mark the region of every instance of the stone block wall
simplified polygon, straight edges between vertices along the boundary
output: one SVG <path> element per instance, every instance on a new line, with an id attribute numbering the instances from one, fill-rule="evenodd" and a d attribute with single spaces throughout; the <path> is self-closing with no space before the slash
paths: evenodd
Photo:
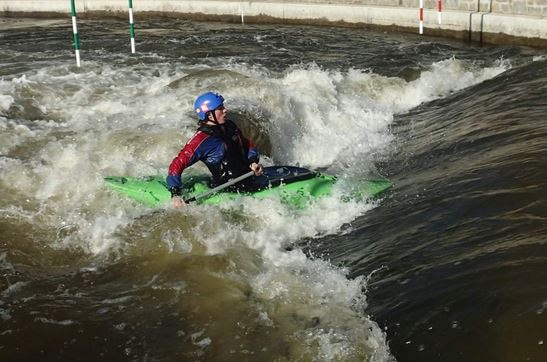
<path id="1" fill-rule="evenodd" d="M 394 27 L 402 31 L 417 31 L 419 0 L 133 0 L 134 8 L 140 16 L 180 16 L 191 19 L 202 20 L 243 21 L 243 17 L 249 21 L 257 23 L 275 23 L 280 22 L 288 24 L 340 25 L 363 24 L 381 27 Z M 441 25 L 436 20 L 437 0 L 424 0 L 426 13 L 425 22 L 425 35 L 447 36 L 489 43 L 510 43 L 543 47 L 547 48 L 547 0 L 442 0 L 444 10 Z M 70 13 L 69 0 L 50 0 L 46 1 L 26 0 L 0 0 L 0 16 L 55 16 Z M 109 16 L 118 16 L 127 19 L 127 0 L 75 0 L 79 14 L 92 17 Z"/>
<path id="2" fill-rule="evenodd" d="M 524 15 L 547 16 L 547 0 L 497 0 L 492 2 L 492 11 L 498 13 L 513 14 Z"/>
<path id="3" fill-rule="evenodd" d="M 442 8 L 447 11 L 490 12 L 498 14 L 517 15 L 529 15 L 534 16 L 547 17 L 547 0 L 442 0 Z M 342 5 L 381 6 L 395 8 L 418 9 L 420 0 L 209 0 L 207 1 L 222 3 L 238 3 L 250 5 L 254 3 L 264 3 L 319 4 Z M 11 0 L 0 0 L 0 5 L 4 4 L 9 5 L 13 3 L 24 4 L 29 4 L 26 6 L 37 10 L 51 8 L 51 4 L 59 1 Z M 425 9 L 432 10 L 437 9 L 438 0 L 424 0 L 424 5 Z M 84 8 L 88 6 L 93 7 L 93 4 L 102 1 L 94 0 L 76 0 L 77 5 L 84 3 Z M 134 7 L 138 8 L 140 0 L 134 0 Z M 167 2 L 176 4 L 178 0 L 170 0 Z M 158 4 L 163 2 L 158 0 Z M 67 4 L 70 1 L 65 0 Z"/>
<path id="4" fill-rule="evenodd" d="M 547 16 L 547 0 L 442 0 L 442 10 L 476 11 L 485 12 L 490 12 L 502 14 L 527 15 L 536 16 Z M 419 0 L 278 0 L 275 2 L 300 3 L 346 4 L 372 6 L 385 6 L 409 8 L 419 8 Z M 424 7 L 427 9 L 436 9 L 438 0 L 424 0 Z M 269 1 L 267 0 L 256 0 L 259 1 Z"/>

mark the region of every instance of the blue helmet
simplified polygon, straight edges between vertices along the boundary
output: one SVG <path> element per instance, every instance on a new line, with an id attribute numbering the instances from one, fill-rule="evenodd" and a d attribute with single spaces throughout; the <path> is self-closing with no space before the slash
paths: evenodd
<path id="1" fill-rule="evenodd" d="M 224 99 L 220 94 L 211 92 L 207 92 L 199 96 L 198 96 L 194 104 L 194 109 L 197 114 L 200 121 L 205 121 L 207 118 L 207 113 L 214 110 L 223 105 Z"/>

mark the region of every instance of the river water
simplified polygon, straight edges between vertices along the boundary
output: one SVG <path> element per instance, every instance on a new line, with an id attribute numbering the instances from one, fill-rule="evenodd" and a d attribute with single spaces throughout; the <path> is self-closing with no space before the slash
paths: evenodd
<path id="1" fill-rule="evenodd" d="M 174 20 L 137 20 L 137 55 L 129 55 L 128 24 L 112 20 L 87 20 L 79 23 L 83 67 L 74 66 L 70 18 L 46 20 L 0 19 L 0 360 L 227 361 L 542 361 L 547 360 L 547 62 L 545 52 L 517 47 L 477 47 L 440 39 L 356 29 L 202 23 Z M 191 105 L 196 95 L 210 89 L 224 94 L 231 116 L 260 147 L 263 163 L 299 165 L 339 176 L 338 193 L 370 174 L 381 174 L 394 182 L 393 190 L 376 200 L 342 202 L 336 195 L 317 201 L 304 210 L 294 210 L 275 199 L 255 200 L 247 196 L 219 207 L 196 205 L 178 211 L 167 206 L 154 211 L 112 192 L 102 183 L 105 175 L 165 175 L 168 164 L 197 126 Z"/>

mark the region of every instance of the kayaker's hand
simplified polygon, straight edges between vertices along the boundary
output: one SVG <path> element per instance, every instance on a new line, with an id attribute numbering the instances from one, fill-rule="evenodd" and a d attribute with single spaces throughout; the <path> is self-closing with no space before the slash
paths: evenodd
<path id="1" fill-rule="evenodd" d="M 263 166 L 260 164 L 253 162 L 250 166 L 250 167 L 254 172 L 255 176 L 259 176 L 263 174 Z"/>
<path id="2" fill-rule="evenodd" d="M 186 204 L 183 199 L 179 196 L 175 196 L 171 199 L 172 201 L 172 205 L 176 208 L 182 208 L 186 206 Z"/>

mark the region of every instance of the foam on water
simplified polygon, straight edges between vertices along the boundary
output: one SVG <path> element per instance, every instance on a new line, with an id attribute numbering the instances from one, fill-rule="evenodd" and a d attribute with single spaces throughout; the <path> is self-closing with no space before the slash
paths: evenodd
<path id="1" fill-rule="evenodd" d="M 351 69 L 346 73 L 324 70 L 314 65 L 297 67 L 287 72 L 274 89 L 283 95 L 280 102 L 271 111 L 273 122 L 279 139 L 276 143 L 279 157 L 289 163 L 298 163 L 311 167 L 328 167 L 339 161 L 354 164 L 351 160 L 365 158 L 372 153 L 379 153 L 389 145 L 392 139 L 388 129 L 394 114 L 406 112 L 424 102 L 445 96 L 451 93 L 493 77 L 507 69 L 507 61 L 488 68 L 478 68 L 452 58 L 447 60 L 435 63 L 416 80 L 407 82 L 400 78 L 385 77 L 363 70 Z M 360 164 L 360 168 L 368 166 Z M 290 146 L 285 144 L 287 139 Z"/>
<path id="2" fill-rule="evenodd" d="M 263 323 L 272 323 L 285 329 L 292 344 L 305 346 L 307 352 L 316 351 L 318 360 L 342 360 L 359 356 L 369 356 L 372 361 L 387 360 L 389 355 L 384 335 L 377 325 L 360 312 L 366 307 L 364 278 L 347 279 L 347 269 L 336 267 L 324 260 L 307 256 L 300 248 L 286 248 L 292 243 L 304 237 L 313 237 L 336 232 L 342 224 L 349 222 L 370 208 L 370 204 L 353 202 L 343 203 L 336 198 L 320 200 L 306 210 L 290 210 L 276 199 L 256 200 L 249 196 L 217 207 L 202 205 L 181 212 L 187 217 L 191 215 L 201 220 L 179 240 L 189 239 L 198 240 L 206 246 L 207 254 L 223 254 L 243 246 L 258 252 L 260 257 L 259 268 L 241 265 L 232 272 L 246 279 L 252 289 L 253 300 L 259 301 Z M 176 252 L 188 253 L 188 249 L 178 248 Z M 199 215 L 208 215 L 204 221 Z M 241 220 L 241 215 L 245 215 L 247 219 Z M 347 212 L 339 212 L 343 207 Z"/>

